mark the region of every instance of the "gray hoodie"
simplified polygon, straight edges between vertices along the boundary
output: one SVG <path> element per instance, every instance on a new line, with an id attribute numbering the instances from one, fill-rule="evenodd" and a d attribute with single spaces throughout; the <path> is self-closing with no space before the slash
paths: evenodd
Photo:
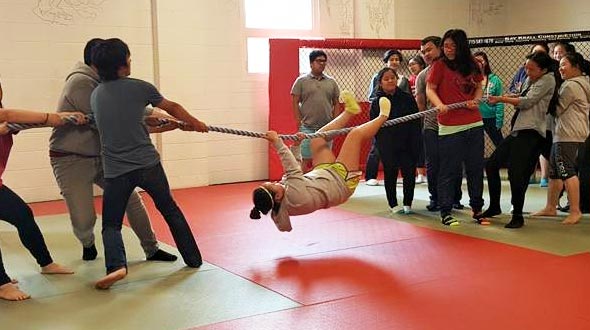
<path id="1" fill-rule="evenodd" d="M 58 102 L 57 112 L 72 111 L 78 111 L 87 114 L 91 114 L 90 95 L 100 82 L 98 74 L 90 67 L 84 63 L 78 62 L 67 77 L 62 93 Z M 97 129 L 92 125 L 65 125 L 54 128 L 50 140 L 50 150 L 58 152 L 74 154 L 85 156 L 96 157 L 100 156 L 100 138 Z"/>
<path id="2" fill-rule="evenodd" d="M 546 137 L 547 124 L 546 113 L 556 85 L 555 81 L 554 74 L 551 72 L 544 75 L 533 83 L 528 77 L 520 90 L 526 91 L 525 95 L 520 95 L 518 108 L 520 111 L 513 128 L 512 131 L 526 130 L 531 129 L 536 130 L 541 136 Z"/>
<path id="3" fill-rule="evenodd" d="M 590 105 L 590 84 L 585 76 L 579 76 L 564 81 L 559 90 L 559 98 L 556 111 L 555 132 L 553 136 L 553 142 L 584 142 L 590 133 L 590 121 L 589 117 Z"/>
<path id="4" fill-rule="evenodd" d="M 327 169 L 316 169 L 304 174 L 292 153 L 285 145 L 282 140 L 279 140 L 273 144 L 280 158 L 285 172 L 282 181 L 285 187 L 285 192 L 278 212 L 272 212 L 271 216 L 280 231 L 291 231 L 290 215 L 296 216 L 311 213 L 317 210 L 334 206 L 344 203 L 353 193 L 346 185 L 343 179 L 334 172 Z"/>

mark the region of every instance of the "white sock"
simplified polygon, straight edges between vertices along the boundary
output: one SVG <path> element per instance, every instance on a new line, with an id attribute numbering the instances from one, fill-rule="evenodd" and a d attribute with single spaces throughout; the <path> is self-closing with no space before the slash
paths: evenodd
<path id="1" fill-rule="evenodd" d="M 379 102 L 380 116 L 390 117 L 389 116 L 391 108 L 391 103 L 389 99 L 385 97 L 381 97 L 379 98 Z"/>

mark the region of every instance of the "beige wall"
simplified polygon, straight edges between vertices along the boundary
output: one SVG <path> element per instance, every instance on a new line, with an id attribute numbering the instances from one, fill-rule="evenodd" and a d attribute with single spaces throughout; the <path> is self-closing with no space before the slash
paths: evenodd
<path id="1" fill-rule="evenodd" d="M 81 59 L 84 42 L 93 37 L 120 37 L 130 44 L 133 60 L 133 76 L 154 82 L 154 63 L 159 67 L 161 92 L 167 97 L 183 104 L 191 113 L 213 125 L 265 132 L 268 125 L 267 76 L 246 74 L 245 31 L 243 27 L 243 9 L 241 0 L 157 0 L 158 42 L 159 57 L 153 57 L 151 10 L 151 0 L 96 0 L 74 1 L 26 0 L 0 0 L 0 25 L 2 50 L 0 54 L 0 78 L 5 94 L 4 103 L 7 107 L 51 110 L 55 107 L 65 77 L 75 62 Z M 430 34 L 441 35 L 447 28 L 458 27 L 465 29 L 470 36 L 513 34 L 589 29 L 590 1 L 552 1 L 464 0 L 448 1 L 426 0 L 418 2 L 407 0 L 315 0 L 320 19 L 319 32 L 325 37 L 390 38 L 420 38 Z M 212 133 L 207 135 L 183 132 L 172 132 L 161 135 L 162 159 L 173 188 L 190 187 L 221 183 L 265 179 L 267 171 L 267 144 L 262 140 Z M 48 129 L 35 129 L 18 134 L 4 181 L 28 201 L 50 200 L 60 198 L 48 161 L 47 150 Z"/>

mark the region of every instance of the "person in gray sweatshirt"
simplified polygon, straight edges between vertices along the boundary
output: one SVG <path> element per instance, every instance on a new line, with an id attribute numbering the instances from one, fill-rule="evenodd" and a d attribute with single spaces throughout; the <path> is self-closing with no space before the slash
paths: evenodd
<path id="1" fill-rule="evenodd" d="M 534 214 L 540 216 L 555 216 L 559 194 L 565 186 L 570 207 L 569 214 L 561 223 L 568 224 L 575 224 L 579 222 L 582 214 L 580 208 L 580 183 L 578 177 L 578 162 L 584 151 L 584 143 L 590 133 L 590 120 L 589 116 L 590 98 L 590 83 L 581 73 L 590 71 L 582 56 L 578 53 L 569 53 L 560 59 L 559 71 L 564 81 L 559 90 L 559 97 L 556 110 L 555 130 L 553 136 L 553 142 L 550 159 L 549 179 L 550 178 L 546 204 L 545 208 Z"/>
<path id="2" fill-rule="evenodd" d="M 285 172 L 280 182 L 266 182 L 253 191 L 254 208 L 250 211 L 250 219 L 261 219 L 260 213 L 265 214 L 272 210 L 271 217 L 280 231 L 292 231 L 290 216 L 312 213 L 317 210 L 331 207 L 344 203 L 352 195 L 358 184 L 361 176 L 359 168 L 360 152 L 363 142 L 374 137 L 389 116 L 391 105 L 390 101 L 383 97 L 380 101 L 380 115 L 370 121 L 352 129 L 345 139 L 338 156 L 334 155 L 328 145 L 329 138 L 315 138 L 311 140 L 311 146 L 314 168 L 309 172 L 304 174 L 294 156 L 274 131 L 267 132 L 266 139 L 270 141 L 278 153 Z M 346 106 L 344 112 L 322 128 L 317 132 L 326 132 L 343 128 L 354 115 L 360 113 L 360 108 L 352 96 L 343 93 Z"/>
<path id="3" fill-rule="evenodd" d="M 63 125 L 53 129 L 50 139 L 50 160 L 57 183 L 67 205 L 74 234 L 83 246 L 82 260 L 94 260 L 98 254 L 95 245 L 94 228 L 97 216 L 94 206 L 93 184 L 103 188 L 104 184 L 104 178 L 99 134 L 97 128 L 91 125 L 76 126 L 72 125 Z M 103 40 L 98 38 L 88 41 L 84 49 L 84 63 L 77 63 L 72 71 L 68 76 L 58 103 L 58 112 L 71 111 L 79 111 L 85 114 L 91 114 L 90 98 L 91 94 L 101 81 L 97 73 L 92 67 L 91 58 L 92 50 Z M 160 249 L 151 225 L 150 220 L 140 195 L 136 192 L 132 192 L 126 210 L 131 227 L 139 239 L 148 260 L 175 261 L 177 257 Z"/>
<path id="4" fill-rule="evenodd" d="M 511 133 L 498 146 L 486 163 L 485 167 L 490 198 L 489 208 L 482 214 L 486 219 L 502 213 L 500 206 L 501 184 L 499 171 L 501 166 L 508 160 L 510 160 L 508 171 L 513 209 L 511 221 L 504 226 L 508 228 L 521 228 L 524 224 L 524 219 L 522 213 L 530 176 L 534 171 L 545 140 L 547 111 L 556 85 L 553 62 L 547 53 L 535 52 L 526 56 L 525 69 L 527 77 L 518 95 L 489 96 L 487 101 L 493 104 L 501 102 L 512 104 L 517 109 L 511 121 Z"/>

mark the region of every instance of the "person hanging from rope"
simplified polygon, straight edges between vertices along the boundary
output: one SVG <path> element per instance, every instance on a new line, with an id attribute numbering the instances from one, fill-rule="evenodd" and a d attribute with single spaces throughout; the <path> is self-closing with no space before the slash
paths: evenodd
<path id="1" fill-rule="evenodd" d="M 285 172 L 280 182 L 267 182 L 256 188 L 253 192 L 254 207 L 249 214 L 251 219 L 261 219 L 261 214 L 267 214 L 271 211 L 271 217 L 280 231 L 292 231 L 290 216 L 312 213 L 317 210 L 334 206 L 344 203 L 353 193 L 359 182 L 361 175 L 359 167 L 362 146 L 365 141 L 373 138 L 380 128 L 388 119 L 391 107 L 390 101 L 383 97 L 380 101 L 380 114 L 374 119 L 351 130 L 346 137 L 338 156 L 335 156 L 328 146 L 328 142 L 332 137 L 319 137 L 311 140 L 311 147 L 314 169 L 304 174 L 296 159 L 275 131 L 268 131 L 265 138 L 274 146 L 280 158 Z M 345 111 L 318 131 L 318 133 L 344 128 L 351 118 L 360 112 L 360 108 L 349 91 L 341 94 L 345 104 Z M 298 137 L 303 138 L 302 132 Z"/>

